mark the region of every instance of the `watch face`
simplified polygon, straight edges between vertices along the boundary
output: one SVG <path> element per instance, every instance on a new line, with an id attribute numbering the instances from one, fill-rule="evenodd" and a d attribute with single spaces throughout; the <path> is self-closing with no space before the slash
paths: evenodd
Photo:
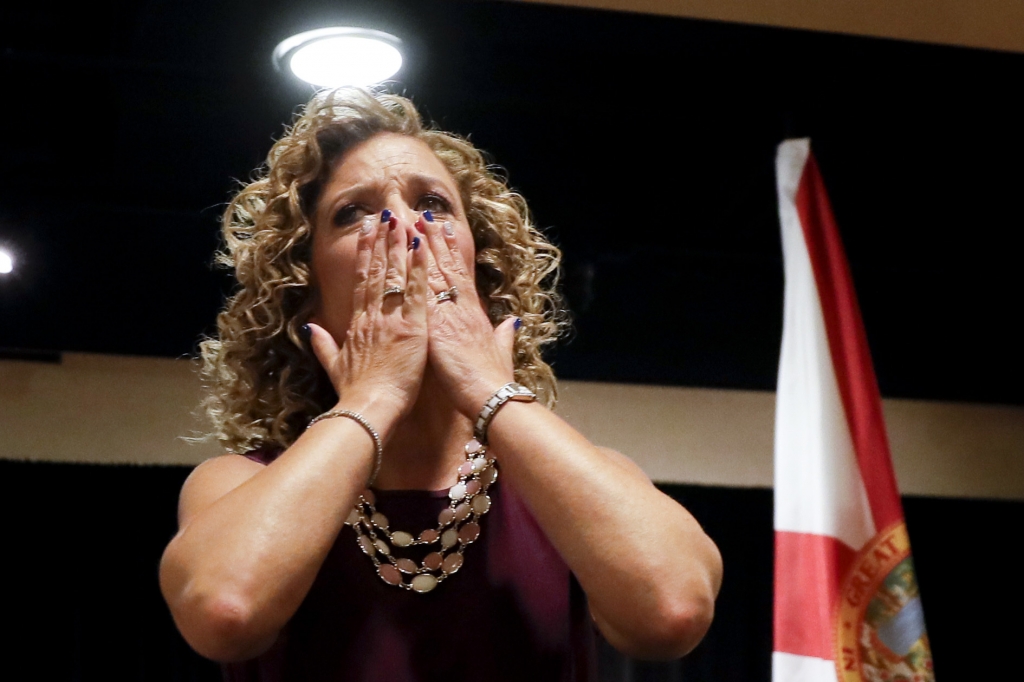
<path id="1" fill-rule="evenodd" d="M 512 400 L 523 401 L 527 402 L 536 400 L 536 395 L 526 387 L 518 384 L 514 384 L 515 393 L 511 397 Z"/>

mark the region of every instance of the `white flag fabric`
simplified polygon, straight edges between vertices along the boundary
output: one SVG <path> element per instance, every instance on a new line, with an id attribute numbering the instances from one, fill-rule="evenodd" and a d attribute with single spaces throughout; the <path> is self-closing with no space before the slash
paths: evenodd
<path id="1" fill-rule="evenodd" d="M 893 473 L 879 393 L 850 273 L 825 189 L 807 138 L 782 142 L 777 155 L 778 196 L 785 266 L 784 324 L 777 391 L 774 500 L 775 578 L 773 682 L 933 682 L 934 672 L 902 509 Z"/>

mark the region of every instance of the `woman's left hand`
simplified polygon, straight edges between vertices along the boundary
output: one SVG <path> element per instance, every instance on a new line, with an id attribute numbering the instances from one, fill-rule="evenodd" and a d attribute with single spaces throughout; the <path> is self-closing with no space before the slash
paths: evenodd
<path id="1" fill-rule="evenodd" d="M 721 559 L 716 547 L 689 512 L 656 488 L 636 465 L 619 453 L 597 448 L 552 412 L 536 402 L 507 406 L 489 427 L 488 441 L 505 477 L 522 497 L 539 524 L 586 591 L 590 611 L 604 637 L 621 652 L 641 658 L 670 659 L 686 654 L 700 641 L 710 624 L 721 579 Z M 473 262 L 459 247 L 458 230 L 464 226 L 454 222 L 456 234 L 447 235 L 443 224 L 421 220 L 418 224 L 426 233 L 428 290 L 428 362 L 462 414 L 473 420 L 496 389 L 513 379 L 514 317 L 493 329 L 474 285 Z M 458 290 L 457 300 L 437 300 L 437 295 L 455 286 Z"/>
<path id="2" fill-rule="evenodd" d="M 510 317 L 495 328 L 490 322 L 476 289 L 474 273 L 467 268 L 467 260 L 459 246 L 453 230 L 445 230 L 445 223 L 429 221 L 421 217 L 416 226 L 426 233 L 428 286 L 432 293 L 428 298 L 429 363 L 460 411 L 468 417 L 475 418 L 483 405 L 499 387 L 513 380 L 513 350 L 517 318 Z M 455 291 L 454 295 L 437 297 L 442 293 Z"/>

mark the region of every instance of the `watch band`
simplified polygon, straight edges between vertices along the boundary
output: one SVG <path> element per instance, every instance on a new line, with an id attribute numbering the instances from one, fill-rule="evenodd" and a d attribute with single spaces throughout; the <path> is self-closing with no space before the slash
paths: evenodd
<path id="1" fill-rule="evenodd" d="M 484 405 L 474 425 L 474 436 L 481 445 L 487 445 L 487 432 L 489 425 L 500 408 L 510 400 L 524 402 L 533 402 L 538 398 L 533 391 L 515 382 L 509 382 L 498 389 Z"/>

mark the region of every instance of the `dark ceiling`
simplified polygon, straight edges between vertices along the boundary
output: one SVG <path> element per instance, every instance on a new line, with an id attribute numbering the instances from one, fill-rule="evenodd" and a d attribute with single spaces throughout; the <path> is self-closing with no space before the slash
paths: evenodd
<path id="1" fill-rule="evenodd" d="M 364 24 L 397 33 L 409 43 L 408 64 L 395 88 L 413 97 L 439 125 L 470 136 L 508 170 L 513 184 L 529 199 L 538 221 L 565 250 L 565 289 L 577 330 L 551 357 L 563 378 L 761 389 L 774 388 L 781 330 L 782 274 L 773 167 L 775 146 L 787 135 L 811 135 L 843 232 L 884 395 L 1024 404 L 1019 317 L 1023 288 L 1017 245 L 1024 152 L 1024 112 L 1017 96 L 1024 66 L 1020 55 L 718 23 L 510 3 L 427 0 L 356 2 L 179 1 L 127 0 L 114 3 L 7 3 L 1 11 L 4 138 L 0 169 L 0 241 L 20 258 L 17 273 L 0 279 L 0 348 L 176 356 L 194 352 L 199 335 L 208 331 L 231 279 L 211 267 L 219 214 L 236 178 L 246 178 L 310 90 L 275 72 L 268 57 L 277 41 L 299 30 L 340 23 Z"/>

